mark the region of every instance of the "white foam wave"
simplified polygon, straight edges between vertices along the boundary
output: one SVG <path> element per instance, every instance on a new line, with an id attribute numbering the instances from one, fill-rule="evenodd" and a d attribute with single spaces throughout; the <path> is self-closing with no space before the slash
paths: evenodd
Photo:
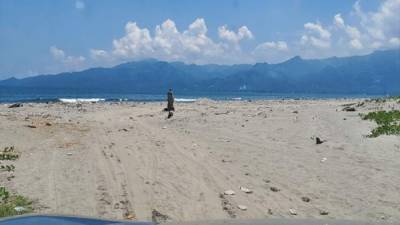
<path id="1" fill-rule="evenodd" d="M 194 102 L 198 99 L 193 99 L 179 98 L 175 98 L 175 101 L 178 102 Z"/>
<path id="2" fill-rule="evenodd" d="M 86 103 L 84 102 L 95 103 L 101 101 L 105 101 L 105 99 L 101 98 L 60 98 L 59 101 L 65 103 Z"/>

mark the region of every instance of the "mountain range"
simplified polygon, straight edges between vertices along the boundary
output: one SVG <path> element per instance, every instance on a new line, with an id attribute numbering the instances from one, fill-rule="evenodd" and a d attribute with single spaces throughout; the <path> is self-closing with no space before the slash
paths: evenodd
<path id="1" fill-rule="evenodd" d="M 93 68 L 77 72 L 70 72 L 51 75 L 41 75 L 19 79 L 13 78 L 0 81 L 0 87 L 62 88 L 96 90 L 119 92 L 142 93 L 163 93 L 169 88 L 182 92 L 233 92 L 240 91 L 286 93 L 319 93 L 342 94 L 400 94 L 400 49 L 376 51 L 368 55 L 347 57 L 335 57 L 324 59 L 303 59 L 297 56 L 279 64 L 257 63 L 253 65 L 248 64 L 236 65 L 205 65 L 187 64 L 179 62 L 167 62 L 151 59 L 121 64 L 110 68 Z"/>

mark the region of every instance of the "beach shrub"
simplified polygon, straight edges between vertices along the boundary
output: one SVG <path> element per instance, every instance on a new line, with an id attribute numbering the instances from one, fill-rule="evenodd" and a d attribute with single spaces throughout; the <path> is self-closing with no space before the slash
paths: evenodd
<path id="1" fill-rule="evenodd" d="M 362 114 L 361 116 L 363 120 L 371 120 L 377 122 L 375 123 L 379 126 L 372 130 L 370 135 L 367 136 L 370 137 L 377 137 L 381 135 L 400 135 L 400 111 L 398 110 L 394 110 L 390 111 L 386 111 L 370 112 L 367 114 Z"/>
<path id="2" fill-rule="evenodd" d="M 19 158 L 19 157 L 18 153 L 15 152 L 14 147 L 15 146 L 10 146 L 12 147 L 7 147 L 2 151 L 0 151 L 0 160 L 15 160 Z"/>
<path id="3" fill-rule="evenodd" d="M 0 218 L 3 217 L 18 215 L 31 212 L 33 211 L 32 205 L 32 201 L 31 201 L 24 197 L 19 195 L 13 195 L 8 192 L 5 187 L 0 187 Z"/>

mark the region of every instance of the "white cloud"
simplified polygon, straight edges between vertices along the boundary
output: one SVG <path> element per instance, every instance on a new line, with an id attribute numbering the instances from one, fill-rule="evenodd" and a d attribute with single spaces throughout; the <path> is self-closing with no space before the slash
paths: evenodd
<path id="1" fill-rule="evenodd" d="M 242 39 L 252 39 L 253 37 L 253 35 L 251 31 L 245 26 L 240 27 L 237 32 L 227 29 L 229 28 L 226 25 L 219 27 L 218 30 L 219 37 L 223 40 L 238 44 Z"/>
<path id="2" fill-rule="evenodd" d="M 394 37 L 390 39 L 389 42 L 391 46 L 396 47 L 400 47 L 400 37 Z"/>
<path id="3" fill-rule="evenodd" d="M 145 56 L 149 54 L 149 53 L 153 51 L 152 46 L 152 39 L 149 30 L 145 28 L 141 29 L 135 22 L 128 22 L 125 27 L 125 32 L 126 32 L 125 36 L 120 39 L 113 41 L 113 54 L 120 57 L 132 57 Z"/>
<path id="4" fill-rule="evenodd" d="M 61 49 L 59 49 L 55 46 L 51 46 L 49 50 L 51 54 L 55 59 L 60 60 L 64 59 L 65 57 L 65 52 Z"/>
<path id="5" fill-rule="evenodd" d="M 75 8 L 79 10 L 81 10 L 85 9 L 85 3 L 83 1 L 79 0 L 78 0 L 76 1 L 75 2 Z"/>
<path id="6" fill-rule="evenodd" d="M 344 28 L 345 26 L 343 18 L 342 19 L 341 14 L 336 14 L 334 17 L 334 22 L 336 26 L 340 28 Z"/>
<path id="7" fill-rule="evenodd" d="M 331 35 L 330 31 L 324 28 L 320 24 L 316 23 L 309 23 L 311 22 L 304 24 L 304 28 L 306 29 L 306 34 L 302 35 L 300 43 L 303 45 L 310 45 L 317 48 L 321 48 L 326 49 L 331 47 Z"/>
<path id="8" fill-rule="evenodd" d="M 289 50 L 287 43 L 284 41 L 279 41 L 275 42 L 265 42 L 257 46 L 255 50 L 258 51 L 272 50 L 287 51 Z"/>
<path id="9" fill-rule="evenodd" d="M 360 18 L 361 22 L 360 24 L 365 30 L 372 42 L 377 41 L 383 42 L 385 45 L 390 44 L 390 39 L 394 37 L 400 36 L 400 20 L 399 16 L 400 8 L 400 0 L 384 0 L 379 7 L 376 12 L 365 12 L 362 10 L 360 1 L 356 2 L 353 7 L 355 14 Z"/>
<path id="10" fill-rule="evenodd" d="M 357 39 L 352 39 L 350 42 L 350 46 L 355 49 L 362 49 L 363 47 L 362 43 Z"/>
<path id="11" fill-rule="evenodd" d="M 308 30 L 318 34 L 322 39 L 330 39 L 331 35 L 331 34 L 328 30 L 323 28 L 320 24 L 310 23 L 311 22 L 304 24 L 304 28 Z"/>
<path id="12" fill-rule="evenodd" d="M 208 28 L 203 18 L 198 18 L 183 31 L 179 31 L 174 21 L 168 19 L 161 24 L 156 26 L 153 34 L 146 28 L 141 28 L 134 22 L 128 22 L 125 27 L 125 35 L 122 37 L 113 41 L 113 48 L 110 53 L 104 52 L 92 51 L 91 53 L 94 59 L 99 54 L 106 55 L 109 57 L 130 60 L 134 60 L 146 58 L 155 58 L 168 61 L 182 61 L 192 63 L 218 63 L 239 62 L 243 59 L 240 54 L 242 53 L 239 46 L 239 42 L 244 39 L 249 39 L 253 38 L 251 31 L 245 26 L 240 27 L 237 32 L 230 31 L 225 27 L 220 27 L 222 38 L 225 42 L 216 42 L 207 36 Z M 228 44 L 234 44 L 234 48 L 230 48 Z"/>
<path id="13" fill-rule="evenodd" d="M 75 70 L 80 69 L 83 67 L 86 60 L 86 58 L 82 56 L 69 56 L 63 51 L 65 50 L 60 49 L 55 46 L 51 46 L 49 49 L 50 54 L 52 55 L 55 60 L 63 64 L 64 68 L 68 70 Z"/>
<path id="14" fill-rule="evenodd" d="M 107 51 L 99 49 L 91 49 L 90 51 L 90 55 L 92 59 L 97 60 L 105 59 L 109 56 Z"/>
<path id="15" fill-rule="evenodd" d="M 338 14 L 334 16 L 334 23 L 336 26 L 338 28 L 344 31 L 350 39 L 349 43 L 348 41 L 350 47 L 354 49 L 360 50 L 364 47 L 361 41 L 361 34 L 358 28 L 348 25 L 345 24 L 344 20 L 341 16 L 341 14 Z"/>

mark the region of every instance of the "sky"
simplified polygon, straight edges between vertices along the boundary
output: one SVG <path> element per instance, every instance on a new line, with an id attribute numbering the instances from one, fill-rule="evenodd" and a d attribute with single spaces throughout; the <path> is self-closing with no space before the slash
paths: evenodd
<path id="1" fill-rule="evenodd" d="M 77 71 L 93 67 L 108 67 L 129 61 L 135 61 L 150 58 L 167 61 L 179 61 L 198 64 L 234 64 L 264 62 L 278 63 L 298 55 L 304 58 L 325 58 L 368 54 L 376 50 L 400 48 L 400 0 L 337 0 L 333 1 L 315 0 L 134 0 L 0 0 L 0 79 L 64 72 Z"/>

